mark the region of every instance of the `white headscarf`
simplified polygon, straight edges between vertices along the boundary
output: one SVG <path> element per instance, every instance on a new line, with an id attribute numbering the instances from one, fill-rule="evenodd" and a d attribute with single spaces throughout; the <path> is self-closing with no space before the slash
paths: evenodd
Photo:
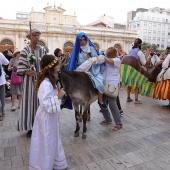
<path id="1" fill-rule="evenodd" d="M 87 40 L 87 44 L 83 46 L 80 46 L 81 49 L 86 53 L 90 53 L 91 52 L 89 42 Z"/>

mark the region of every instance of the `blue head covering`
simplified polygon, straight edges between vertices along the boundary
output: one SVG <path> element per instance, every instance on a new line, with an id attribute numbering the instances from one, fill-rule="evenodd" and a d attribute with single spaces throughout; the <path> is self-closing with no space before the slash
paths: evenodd
<path id="1" fill-rule="evenodd" d="M 87 40 L 88 41 L 90 46 L 94 47 L 94 48 L 96 51 L 98 55 L 98 51 L 94 44 L 93 44 L 89 38 L 84 32 L 81 32 L 77 35 L 73 50 L 71 55 L 69 64 L 67 70 L 70 71 L 75 70 L 76 68 L 76 64 L 77 60 L 80 50 L 80 40 L 82 36 L 85 36 Z"/>
<path id="2" fill-rule="evenodd" d="M 100 55 L 104 55 L 105 56 L 104 52 L 100 51 L 102 52 L 97 53 Z"/>

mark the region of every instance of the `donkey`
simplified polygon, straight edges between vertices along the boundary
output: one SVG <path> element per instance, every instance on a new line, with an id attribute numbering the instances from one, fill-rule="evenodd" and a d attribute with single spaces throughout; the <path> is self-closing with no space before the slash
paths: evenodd
<path id="1" fill-rule="evenodd" d="M 148 68 L 147 64 L 146 67 L 148 71 L 146 71 L 142 68 L 141 67 L 138 61 L 133 57 L 128 56 L 124 56 L 121 62 L 121 64 L 126 64 L 132 66 L 134 68 L 146 77 L 147 77 L 150 82 L 154 82 L 155 84 L 157 77 L 157 76 L 160 72 L 162 69 L 162 64 L 157 65 L 152 67 L 152 69 L 148 69 L 147 66 Z"/>
<path id="2" fill-rule="evenodd" d="M 75 110 L 76 128 L 76 129 L 74 133 L 74 137 L 78 137 L 80 128 L 79 123 L 80 116 L 79 111 L 79 106 L 82 106 L 83 112 L 83 117 L 82 115 L 83 121 L 83 130 L 82 139 L 86 139 L 86 133 L 87 129 L 86 126 L 87 116 L 87 112 L 91 104 L 96 101 L 98 97 L 98 93 L 97 89 L 94 88 L 93 83 L 88 74 L 84 73 L 85 72 L 68 71 L 61 69 L 58 74 L 64 89 L 71 99 Z"/>

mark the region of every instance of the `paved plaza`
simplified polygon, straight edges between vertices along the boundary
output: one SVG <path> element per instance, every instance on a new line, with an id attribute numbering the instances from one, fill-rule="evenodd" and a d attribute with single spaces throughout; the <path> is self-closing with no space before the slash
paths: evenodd
<path id="1" fill-rule="evenodd" d="M 125 103 L 126 94 L 123 90 L 120 96 L 120 98 L 125 115 L 122 118 L 124 128 L 117 132 L 112 131 L 114 124 L 105 126 L 100 125 L 99 122 L 103 120 L 102 114 L 99 111 L 99 106 L 95 103 L 93 104 L 91 110 L 91 121 L 87 123 L 87 139 L 82 141 L 81 136 L 74 139 L 75 122 L 74 115 L 74 111 L 64 110 L 60 113 L 60 131 L 69 167 L 68 170 L 170 170 L 170 110 L 164 109 L 160 106 L 163 104 L 167 104 L 167 102 L 155 101 L 151 98 L 140 96 L 140 100 L 144 103 L 140 105 L 136 105 L 133 103 Z M 6 101 L 6 115 L 4 120 L 0 124 L 0 170 L 28 170 L 30 139 L 26 137 L 26 133 L 19 133 L 16 128 L 17 126 L 19 115 L 19 110 L 12 112 L 10 110 L 11 106 L 9 97 Z M 82 122 L 81 124 L 81 133 L 82 131 Z"/>

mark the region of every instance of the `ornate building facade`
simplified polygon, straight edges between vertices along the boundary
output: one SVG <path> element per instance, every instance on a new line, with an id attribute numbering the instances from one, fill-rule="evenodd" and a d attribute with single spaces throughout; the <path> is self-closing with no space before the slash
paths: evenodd
<path id="1" fill-rule="evenodd" d="M 137 36 L 136 31 L 130 30 L 120 30 L 112 28 L 106 27 L 97 26 L 93 26 L 87 25 L 89 26 L 80 25 L 77 21 L 77 15 L 64 15 L 65 10 L 61 7 L 54 7 L 48 6 L 44 8 L 45 12 L 37 12 L 32 9 L 29 16 L 24 16 L 24 12 L 22 17 L 27 17 L 27 19 L 23 18 L 19 15 L 16 17 L 21 19 L 14 20 L 4 19 L 0 18 L 0 52 L 10 47 L 13 51 L 16 48 L 22 49 L 28 42 L 26 38 L 26 34 L 28 33 L 29 29 L 29 20 L 32 24 L 32 28 L 38 28 L 42 32 L 40 44 L 48 46 L 50 50 L 52 54 L 55 48 L 59 48 L 64 51 L 68 50 L 71 51 L 73 47 L 76 36 L 79 32 L 85 32 L 91 39 L 95 44 L 99 50 L 105 50 L 109 47 L 118 44 L 124 51 L 128 52 L 132 45 L 134 40 Z"/>

